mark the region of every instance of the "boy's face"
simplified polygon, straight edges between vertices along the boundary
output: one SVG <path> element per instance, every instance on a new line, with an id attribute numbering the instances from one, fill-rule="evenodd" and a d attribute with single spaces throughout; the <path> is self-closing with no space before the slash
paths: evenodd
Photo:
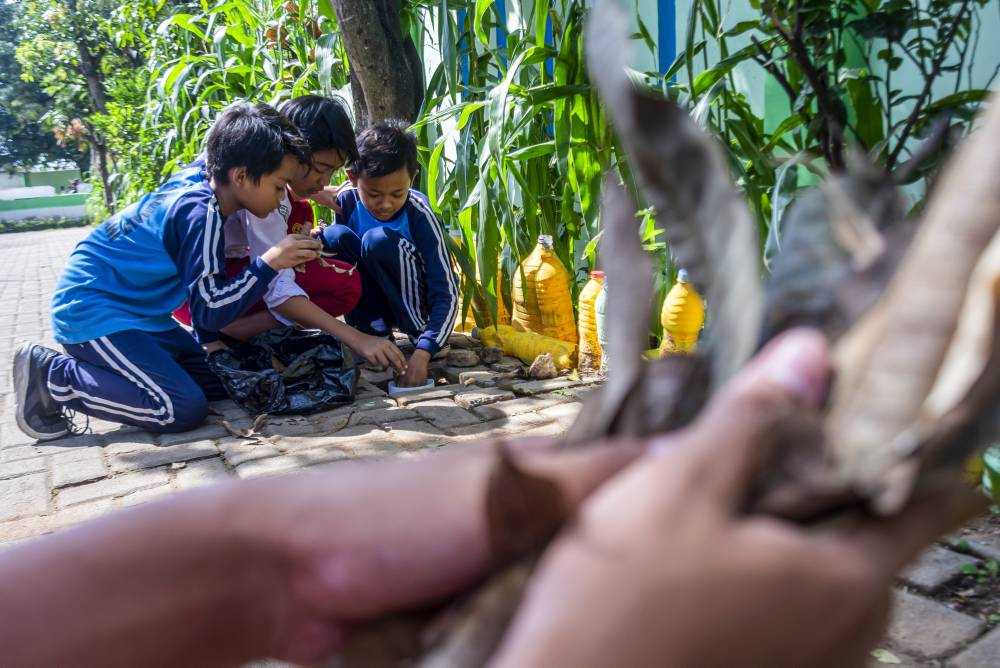
<path id="1" fill-rule="evenodd" d="M 404 166 L 396 171 L 379 177 L 359 176 L 349 172 L 350 181 L 357 187 L 362 203 L 378 220 L 388 220 L 404 206 L 412 181 L 412 177 Z"/>
<path id="2" fill-rule="evenodd" d="M 272 211 L 276 209 L 285 194 L 285 190 L 290 181 L 298 176 L 303 167 L 295 157 L 286 155 L 278 169 L 272 172 L 264 174 L 256 184 L 243 169 L 234 169 L 231 173 L 231 181 L 234 187 L 234 191 L 240 207 L 246 209 L 259 218 L 264 218 Z"/>
<path id="3" fill-rule="evenodd" d="M 301 166 L 296 178 L 291 181 L 290 185 L 294 193 L 298 196 L 304 198 L 314 194 L 330 184 L 333 174 L 343 167 L 345 159 L 342 153 L 335 149 L 329 149 L 312 153 L 312 164 L 308 166 Z"/>

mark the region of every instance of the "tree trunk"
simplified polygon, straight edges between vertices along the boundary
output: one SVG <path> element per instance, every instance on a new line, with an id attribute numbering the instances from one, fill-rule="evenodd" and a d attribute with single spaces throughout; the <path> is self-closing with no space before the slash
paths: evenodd
<path id="1" fill-rule="evenodd" d="M 400 21 L 400 0 L 332 0 L 350 63 L 358 129 L 375 122 L 393 118 L 411 122 L 416 120 L 423 98 L 423 70 L 410 36 L 403 33 Z"/>

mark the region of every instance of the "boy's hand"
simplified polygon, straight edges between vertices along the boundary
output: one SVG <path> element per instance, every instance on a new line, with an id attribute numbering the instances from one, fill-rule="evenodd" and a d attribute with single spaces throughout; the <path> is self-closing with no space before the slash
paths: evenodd
<path id="1" fill-rule="evenodd" d="M 404 355 L 395 344 L 384 338 L 362 334 L 357 344 L 351 346 L 370 363 L 385 367 L 393 367 L 400 375 L 406 372 L 407 366 Z"/>
<path id="2" fill-rule="evenodd" d="M 417 349 L 411 356 L 406 366 L 405 372 L 400 377 L 397 382 L 400 387 L 415 387 L 423 385 L 426 381 L 428 376 L 428 366 L 431 356 L 428 352 L 422 349 Z"/>
<path id="3" fill-rule="evenodd" d="M 339 195 L 345 188 L 350 187 L 351 183 L 347 181 L 338 186 L 327 186 L 323 189 L 311 195 L 310 199 L 321 205 L 331 209 L 337 213 L 342 213 L 342 209 L 337 200 Z"/>
<path id="4" fill-rule="evenodd" d="M 286 269 L 318 258 L 323 245 L 320 241 L 301 234 L 292 234 L 287 236 L 276 245 L 267 250 L 262 256 L 262 260 L 273 269 L 277 270 Z"/>

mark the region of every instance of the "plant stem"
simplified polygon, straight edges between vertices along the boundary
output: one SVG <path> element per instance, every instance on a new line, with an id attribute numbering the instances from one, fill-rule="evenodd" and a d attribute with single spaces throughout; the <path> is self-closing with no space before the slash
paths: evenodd
<path id="1" fill-rule="evenodd" d="M 908 138 L 912 133 L 931 91 L 934 82 L 940 74 L 944 61 L 957 34 L 958 29 L 969 6 L 971 0 L 964 0 L 946 37 L 939 52 L 933 62 L 929 75 L 925 77 L 924 86 L 904 124 L 903 129 L 897 144 L 888 158 L 886 167 L 890 172 L 895 166 Z"/>

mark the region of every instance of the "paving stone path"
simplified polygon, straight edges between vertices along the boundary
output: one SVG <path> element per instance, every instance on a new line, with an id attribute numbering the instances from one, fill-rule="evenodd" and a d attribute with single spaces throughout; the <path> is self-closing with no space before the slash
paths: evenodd
<path id="1" fill-rule="evenodd" d="M 255 438 L 236 438 L 220 423 L 224 418 L 236 427 L 248 427 L 251 419 L 230 401 L 213 404 L 216 413 L 204 426 L 190 432 L 160 436 L 91 419 L 91 433 L 38 445 L 18 431 L 11 412 L 10 357 L 21 341 L 40 341 L 53 346 L 48 312 L 51 293 L 67 254 L 87 229 L 72 230 L 0 235 L 0 380 L 0 550 L 106 513 L 226 478 L 270 475 L 349 459 L 432 456 L 435 450 L 504 435 L 560 435 L 576 417 L 582 397 L 593 388 L 594 379 L 513 380 L 498 373 L 517 365 L 508 357 L 498 364 L 459 368 L 438 361 L 436 369 L 444 384 L 419 394 L 391 400 L 379 387 L 388 376 L 365 369 L 355 404 L 312 416 L 270 418 Z M 960 546 L 936 545 L 901 576 L 892 623 L 878 655 L 882 660 L 905 665 L 1000 666 L 1000 625 L 990 631 L 991 622 L 953 609 L 934 597 L 972 566 L 981 567 L 990 559 L 1000 560 L 1000 541 L 994 533 L 968 528 Z"/>

